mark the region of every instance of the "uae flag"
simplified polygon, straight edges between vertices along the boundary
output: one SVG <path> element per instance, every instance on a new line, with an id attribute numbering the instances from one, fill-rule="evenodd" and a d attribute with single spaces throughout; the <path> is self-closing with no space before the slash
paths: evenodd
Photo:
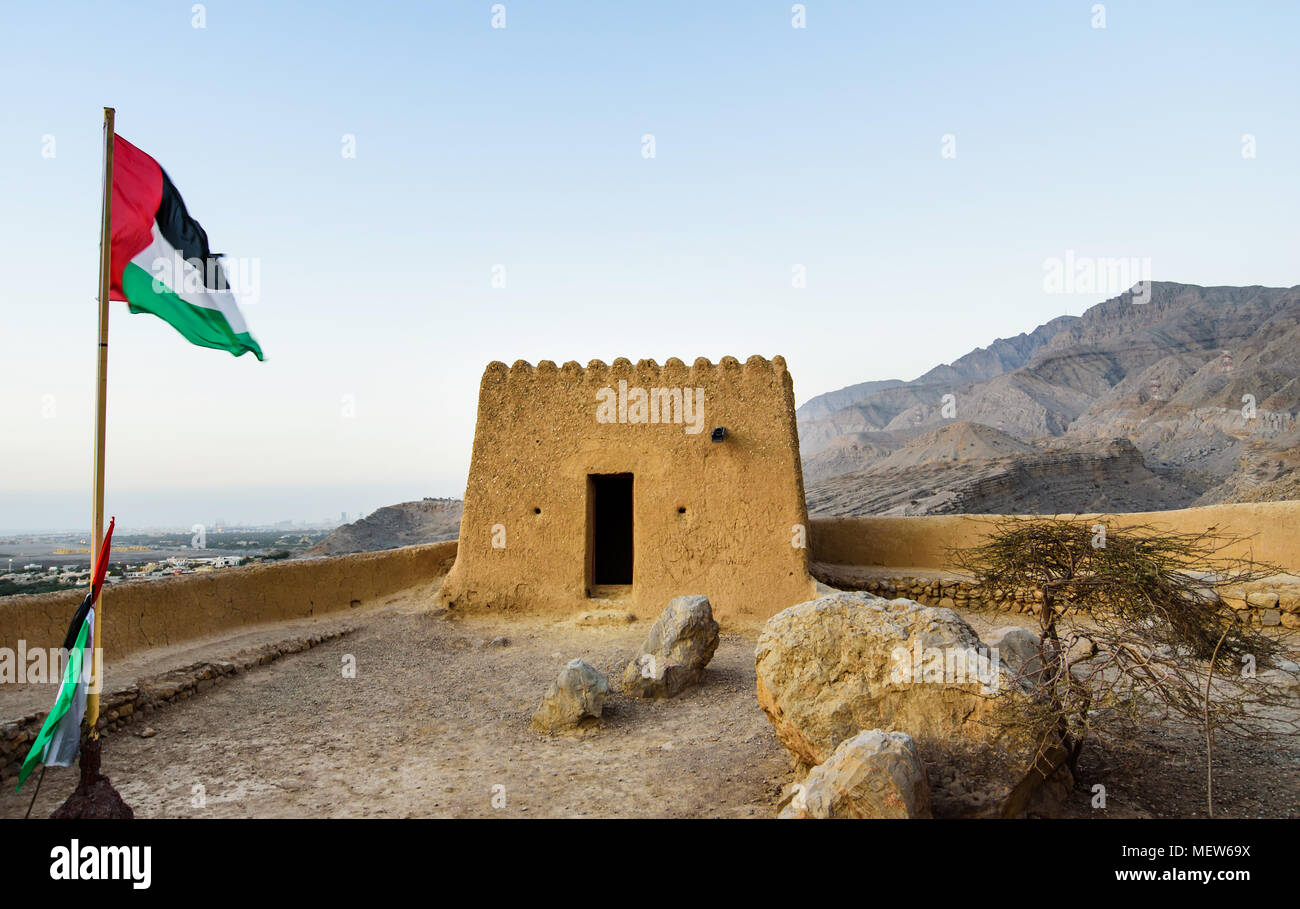
<path id="1" fill-rule="evenodd" d="M 126 301 L 132 313 L 148 312 L 162 318 L 195 345 L 226 350 L 237 356 L 249 351 L 262 361 L 262 351 L 248 331 L 217 255 L 211 253 L 206 232 L 189 214 L 179 193 L 157 161 L 121 137 L 113 136 L 111 234 L 110 299 Z"/>
<path id="2" fill-rule="evenodd" d="M 106 572 L 115 520 L 111 520 L 95 564 L 90 589 L 71 621 L 63 645 L 67 660 L 56 700 L 20 769 L 18 780 L 18 792 L 36 765 L 57 766 L 70 766 L 78 756 L 80 745 L 80 729 L 85 712 L 87 692 L 93 658 L 95 608 Z"/>

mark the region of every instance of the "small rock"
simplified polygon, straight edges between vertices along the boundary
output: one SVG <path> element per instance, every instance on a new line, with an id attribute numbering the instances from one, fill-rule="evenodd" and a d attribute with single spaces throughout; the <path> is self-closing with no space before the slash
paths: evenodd
<path id="1" fill-rule="evenodd" d="M 1268 592 L 1254 592 L 1247 594 L 1245 600 L 1247 604 L 1253 607 L 1263 609 L 1274 609 L 1278 607 L 1280 596 L 1275 592 L 1270 591 Z"/>
<path id="2" fill-rule="evenodd" d="M 630 624 L 636 620 L 636 616 L 631 612 L 620 610 L 593 610 L 580 613 L 575 620 L 575 625 L 587 627 Z"/>
<path id="3" fill-rule="evenodd" d="M 1300 690 L 1300 676 L 1293 672 L 1274 668 L 1258 673 L 1257 679 L 1265 684 L 1287 690 Z"/>
<path id="4" fill-rule="evenodd" d="M 872 730 L 862 732 L 842 743 L 826 762 L 814 768 L 780 814 L 780 818 L 927 818 L 931 816 L 929 787 L 926 772 L 915 743 L 906 733 Z"/>
<path id="5" fill-rule="evenodd" d="M 982 636 L 982 641 L 990 647 L 996 649 L 1000 660 L 1005 663 L 1016 677 L 1036 683 L 1042 673 L 1041 650 L 1041 639 L 1036 633 L 1019 626 L 1005 626 L 993 630 Z"/>
<path id="6" fill-rule="evenodd" d="M 623 691 L 641 697 L 670 698 L 702 680 L 707 665 L 717 648 L 719 626 L 713 618 L 710 603 L 705 595 L 675 597 L 655 622 L 635 658 L 628 664 L 623 677 Z"/>
<path id="7" fill-rule="evenodd" d="M 604 674 L 580 659 L 572 659 L 560 672 L 556 681 L 551 684 L 532 718 L 532 725 L 540 731 L 552 733 L 577 729 L 599 721 L 609 689 L 608 679 Z"/>
<path id="8" fill-rule="evenodd" d="M 157 734 L 156 730 L 152 727 L 146 725 L 134 733 L 141 738 L 151 738 Z"/>
<path id="9" fill-rule="evenodd" d="M 1079 636 L 1070 646 L 1066 657 L 1071 664 L 1088 658 L 1095 655 L 1098 651 L 1096 644 L 1090 639 L 1084 636 Z"/>

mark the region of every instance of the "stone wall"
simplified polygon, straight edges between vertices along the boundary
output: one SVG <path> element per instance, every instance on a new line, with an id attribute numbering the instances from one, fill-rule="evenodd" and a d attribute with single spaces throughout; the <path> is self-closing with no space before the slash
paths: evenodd
<path id="1" fill-rule="evenodd" d="M 888 599 L 907 598 L 926 605 L 967 610 L 1038 614 L 1042 597 L 1040 592 L 1020 590 L 993 590 L 990 595 L 968 579 L 941 572 L 916 572 L 907 574 L 857 569 L 853 566 L 813 563 L 813 575 L 825 584 L 844 590 L 863 590 Z M 1224 600 L 1250 624 L 1266 627 L 1300 628 L 1300 583 L 1284 578 L 1253 583 L 1235 595 L 1226 595 Z"/>
<path id="2" fill-rule="evenodd" d="M 451 541 L 354 555 L 275 562 L 154 580 L 126 581 L 107 585 L 103 593 L 104 659 L 107 663 L 139 650 L 174 644 L 254 624 L 315 616 L 360 605 L 422 583 L 432 583 L 449 569 L 455 558 L 457 542 Z M 86 593 L 85 588 L 53 593 L 0 597 L 0 647 L 17 648 L 17 642 L 24 639 L 28 648 L 60 647 L 69 621 Z"/>
<path id="3" fill-rule="evenodd" d="M 297 637 L 243 650 L 224 659 L 206 660 L 160 674 L 140 679 L 134 684 L 104 692 L 101 697 L 101 711 L 96 726 L 104 735 L 114 733 L 149 716 L 156 710 L 203 692 L 227 679 L 291 654 L 300 652 L 348 634 L 353 630 L 345 627 Z M 23 761 L 40 731 L 48 712 L 39 710 L 0 724 L 0 781 L 6 784 L 9 778 L 16 777 Z"/>
<path id="4" fill-rule="evenodd" d="M 820 563 L 910 569 L 945 569 L 950 563 L 948 549 L 973 545 L 981 539 L 991 515 L 935 515 L 899 517 L 813 518 L 810 528 L 811 559 Z M 1259 561 L 1278 564 L 1291 573 L 1300 574 L 1300 501 L 1280 502 L 1230 504 L 1157 512 L 1120 514 L 1109 516 L 1118 523 L 1143 523 L 1180 532 L 1199 532 L 1213 527 L 1225 533 L 1254 538 L 1226 554 L 1243 555 L 1249 552 Z"/>

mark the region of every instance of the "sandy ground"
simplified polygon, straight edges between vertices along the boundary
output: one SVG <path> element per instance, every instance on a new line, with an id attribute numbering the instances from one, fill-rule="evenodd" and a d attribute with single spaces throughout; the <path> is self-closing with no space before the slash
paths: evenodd
<path id="1" fill-rule="evenodd" d="M 648 702 L 613 693 L 607 702 L 603 728 L 583 735 L 549 737 L 533 732 L 528 722 L 540 696 L 565 662 L 579 655 L 617 680 L 650 624 L 587 628 L 562 619 L 513 615 L 459 616 L 435 610 L 428 589 L 409 592 L 373 609 L 355 610 L 318 623 L 355 625 L 353 634 L 232 678 L 198 696 L 163 709 L 105 739 L 105 770 L 139 817 L 772 817 L 783 786 L 795 779 L 790 759 L 756 703 L 753 655 L 758 627 L 723 634 L 705 683 L 670 701 Z M 1205 817 L 1205 745 L 1199 728 L 1153 728 L 1115 749 L 1088 748 L 1081 759 L 1078 788 L 1064 813 L 1073 817 Z M 1300 817 L 1300 741 L 1274 748 L 1228 741 L 1216 744 L 1216 817 Z M 302 632 L 302 623 L 284 623 L 135 660 L 149 670 Z M 75 769 L 52 768 L 46 775 L 33 815 L 48 816 L 75 787 Z M 20 795 L 8 784 L 0 797 L 0 817 L 22 817 L 31 796 L 31 785 Z M 1022 616 L 972 614 L 965 616 L 979 633 Z M 1092 807 L 1096 784 L 1106 786 L 1106 808 Z M 346 659 L 355 659 L 355 678 L 343 676 Z"/>
<path id="2" fill-rule="evenodd" d="M 158 674 L 206 660 L 223 659 L 241 650 L 312 634 L 329 632 L 357 625 L 352 617 L 366 614 L 351 610 L 329 613 L 315 617 L 257 625 L 221 634 L 192 639 L 177 645 L 154 647 L 105 663 L 105 690 L 110 692 L 135 683 L 140 678 Z M 53 682 L 0 685 L 0 723 L 30 713 L 48 711 L 55 698 L 58 688 L 57 677 Z M 389 598 L 389 605 L 398 603 L 398 598 Z"/>
<path id="3" fill-rule="evenodd" d="M 550 618 L 485 616 L 461 617 L 430 611 L 423 596 L 411 596 L 381 610 L 350 614 L 356 633 L 259 668 L 146 718 L 156 735 L 141 739 L 142 722 L 105 739 L 105 771 L 139 817 L 459 817 L 482 816 L 758 817 L 773 815 L 780 788 L 790 777 L 790 760 L 755 701 L 753 651 L 756 632 L 723 635 L 704 684 L 670 701 L 652 702 L 610 695 L 602 729 L 586 735 L 549 737 L 533 732 L 528 723 L 543 691 L 566 661 L 578 655 L 615 678 L 650 625 L 586 628 Z M 75 786 L 75 769 L 51 768 L 32 815 L 48 816 Z M 30 786 L 20 795 L 9 786 L 0 798 L 0 816 L 23 816 L 30 798 Z M 356 678 L 343 678 L 344 657 L 355 657 Z M 488 646 L 503 635 L 509 646 Z"/>
<path id="4" fill-rule="evenodd" d="M 1163 723 L 1144 728 L 1132 739 L 1120 737 L 1115 741 L 1090 741 L 1081 754 L 1074 796 L 1063 808 L 1062 817 L 1176 818 L 1208 817 L 1206 740 L 1203 726 L 1191 723 Z M 1267 817 L 1300 818 L 1300 739 L 1266 744 L 1218 735 L 1214 747 L 1214 817 L 1256 818 Z M 1016 613 L 959 611 L 978 634 L 1013 624 L 1038 632 L 1037 617 Z M 1287 635 L 1290 659 L 1297 659 L 1300 636 L 1293 633 Z M 1296 713 L 1300 713 L 1300 691 L 1294 699 Z M 1096 786 L 1104 787 L 1104 808 L 1101 800 Z M 1091 626 L 1086 618 L 1078 623 L 1085 629 Z"/>

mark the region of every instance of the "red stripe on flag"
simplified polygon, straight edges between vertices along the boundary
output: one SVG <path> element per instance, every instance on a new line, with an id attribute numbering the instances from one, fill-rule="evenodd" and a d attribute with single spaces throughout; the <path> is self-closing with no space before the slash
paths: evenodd
<path id="1" fill-rule="evenodd" d="M 162 169 L 158 163 L 119 135 L 114 135 L 113 180 L 110 280 L 110 300 L 126 300 L 121 284 L 123 272 L 130 259 L 147 248 L 152 240 L 152 231 L 161 199 L 163 187 Z"/>
<path id="2" fill-rule="evenodd" d="M 102 586 L 108 565 L 109 554 L 111 547 L 111 539 L 115 524 L 115 517 L 112 517 L 101 545 L 100 551 L 96 560 L 93 575 L 91 594 L 91 603 L 97 602 Z"/>

